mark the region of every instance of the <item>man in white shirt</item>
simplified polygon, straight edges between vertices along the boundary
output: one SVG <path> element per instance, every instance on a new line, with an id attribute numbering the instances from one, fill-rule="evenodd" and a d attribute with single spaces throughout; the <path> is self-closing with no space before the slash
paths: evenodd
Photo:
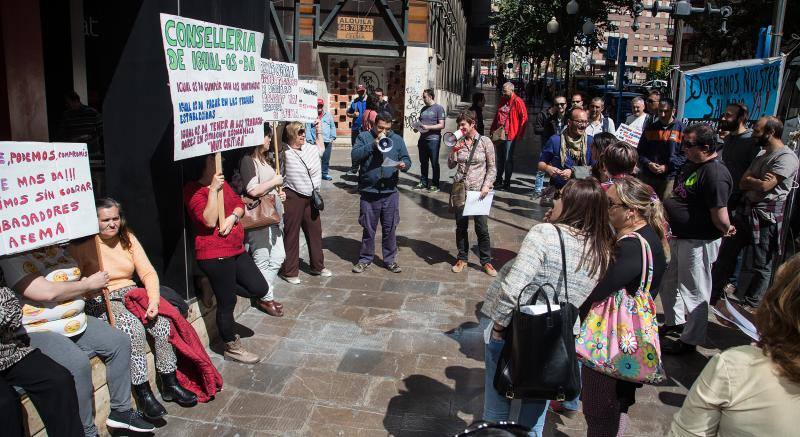
<path id="1" fill-rule="evenodd" d="M 627 117 L 625 123 L 632 128 L 640 131 L 644 131 L 644 125 L 647 115 L 644 111 L 645 109 L 645 103 L 643 97 L 636 97 L 632 99 L 632 114 Z"/>
<path id="2" fill-rule="evenodd" d="M 613 134 L 615 133 L 615 125 L 613 120 L 609 117 L 603 115 L 604 105 L 604 100 L 600 97 L 596 97 L 591 100 L 588 111 L 589 115 L 589 124 L 586 129 L 587 135 L 594 136 L 602 132 L 607 132 Z"/>

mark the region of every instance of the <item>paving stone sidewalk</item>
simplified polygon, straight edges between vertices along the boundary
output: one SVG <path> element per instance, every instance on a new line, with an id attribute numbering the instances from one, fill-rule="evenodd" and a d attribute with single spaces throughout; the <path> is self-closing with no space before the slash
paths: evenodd
<path id="1" fill-rule="evenodd" d="M 357 260 L 361 237 L 358 197 L 354 181 L 340 177 L 349 165 L 349 150 L 335 149 L 332 160 L 334 180 L 323 185 L 326 208 L 322 216 L 326 265 L 335 273 L 332 278 L 313 277 L 301 272 L 302 285 L 296 286 L 280 281 L 276 286 L 275 297 L 284 303 L 285 318 L 273 318 L 251 309 L 238 319 L 247 348 L 265 357 L 261 363 L 251 366 L 222 361 L 218 345 L 209 352 L 224 376 L 224 389 L 212 402 L 187 409 L 168 403 L 169 417 L 157 434 L 188 437 L 285 435 L 296 436 L 439 436 L 455 434 L 482 415 L 484 377 L 483 348 L 477 313 L 490 279 L 481 271 L 474 249 L 467 269 L 459 275 L 449 272 L 456 255 L 454 221 L 447 207 L 447 190 L 433 194 L 411 190 L 420 175 L 415 143 L 409 145 L 414 167 L 400 179 L 399 262 L 404 270 L 399 275 L 386 271 L 379 260 L 363 274 L 351 274 L 352 263 Z M 515 255 L 526 233 L 545 213 L 529 198 L 539 144 L 531 126 L 516 153 L 517 166 L 511 192 L 498 192 L 489 222 L 495 265 L 498 269 Z M 670 381 L 662 387 L 646 387 L 638 391 L 638 403 L 632 408 L 629 435 L 662 437 L 694 379 L 714 349 L 696 355 L 666 361 Z M 586 433 L 582 416 L 571 419 L 550 413 L 545 435 L 580 436 Z M 716 349 L 744 342 L 740 337 L 717 325 L 711 327 Z M 442 150 L 443 187 L 449 188 L 449 175 Z M 486 91 L 490 106 L 496 101 L 492 91 Z M 453 129 L 455 116 L 451 114 L 446 127 Z M 486 116 L 490 118 L 495 109 L 487 106 Z"/>

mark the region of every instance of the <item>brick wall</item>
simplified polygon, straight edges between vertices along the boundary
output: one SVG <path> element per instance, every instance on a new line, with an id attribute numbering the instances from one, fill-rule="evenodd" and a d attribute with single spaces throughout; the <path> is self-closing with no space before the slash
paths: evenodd
<path id="1" fill-rule="evenodd" d="M 326 78 L 329 95 L 329 105 L 332 115 L 337 126 L 337 138 L 349 138 L 352 126 L 352 120 L 346 116 L 346 112 L 356 95 L 355 89 L 359 83 L 358 73 L 359 67 L 363 68 L 375 67 L 380 69 L 381 74 L 374 76 L 373 86 L 380 86 L 388 97 L 390 102 L 395 109 L 395 131 L 402 131 L 403 105 L 405 77 L 404 63 L 402 59 L 385 58 L 351 57 L 331 56 L 328 60 L 328 77 Z"/>

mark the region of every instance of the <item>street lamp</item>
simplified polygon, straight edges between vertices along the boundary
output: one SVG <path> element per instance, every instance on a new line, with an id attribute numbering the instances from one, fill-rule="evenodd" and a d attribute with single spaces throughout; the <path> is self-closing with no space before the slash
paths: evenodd
<path id="1" fill-rule="evenodd" d="M 593 35 L 595 31 L 595 26 L 593 22 L 590 19 L 586 18 L 584 23 L 582 27 L 582 33 L 585 35 Z"/>
<path id="2" fill-rule="evenodd" d="M 558 33 L 559 29 L 559 24 L 555 17 L 552 17 L 550 21 L 547 23 L 546 27 L 547 33 L 552 35 Z"/>
<path id="3" fill-rule="evenodd" d="M 570 15 L 575 15 L 578 13 L 579 9 L 579 5 L 577 1 L 575 0 L 571 0 L 566 6 L 566 12 Z"/>

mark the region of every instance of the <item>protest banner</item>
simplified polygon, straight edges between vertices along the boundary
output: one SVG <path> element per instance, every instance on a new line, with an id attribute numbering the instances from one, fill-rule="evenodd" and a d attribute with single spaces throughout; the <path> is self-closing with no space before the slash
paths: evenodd
<path id="1" fill-rule="evenodd" d="M 298 96 L 299 92 L 298 69 L 296 64 L 279 62 L 261 58 L 260 80 L 263 105 L 263 119 L 267 121 L 299 121 L 299 101 Z"/>
<path id="2" fill-rule="evenodd" d="M 316 121 L 318 117 L 317 110 L 318 88 L 315 82 L 302 80 L 299 84 L 299 95 L 298 103 L 299 107 L 297 120 L 305 123 L 312 123 Z"/>
<path id="3" fill-rule="evenodd" d="M 642 131 L 623 123 L 619 126 L 617 128 L 615 132 L 615 136 L 621 141 L 625 142 L 637 148 L 641 135 L 642 135 Z"/>
<path id="4" fill-rule="evenodd" d="M 776 114 L 782 79 L 784 63 L 783 58 L 752 59 L 726 62 L 707 66 L 681 73 L 680 90 L 677 114 L 677 119 L 689 124 L 700 122 L 709 122 L 715 125 L 729 103 L 742 103 L 749 108 L 749 121 L 753 122 L 762 116 Z"/>
<path id="5" fill-rule="evenodd" d="M 263 41 L 263 33 L 161 13 L 161 28 L 174 114 L 174 160 L 179 160 L 237 148 L 252 146 L 263 142 L 262 108 L 259 60 Z"/>
<path id="6" fill-rule="evenodd" d="M 98 233 L 98 226 L 86 143 L 0 142 L 0 231 L 0 256 L 18 253 L 65 242 L 74 239 Z"/>

